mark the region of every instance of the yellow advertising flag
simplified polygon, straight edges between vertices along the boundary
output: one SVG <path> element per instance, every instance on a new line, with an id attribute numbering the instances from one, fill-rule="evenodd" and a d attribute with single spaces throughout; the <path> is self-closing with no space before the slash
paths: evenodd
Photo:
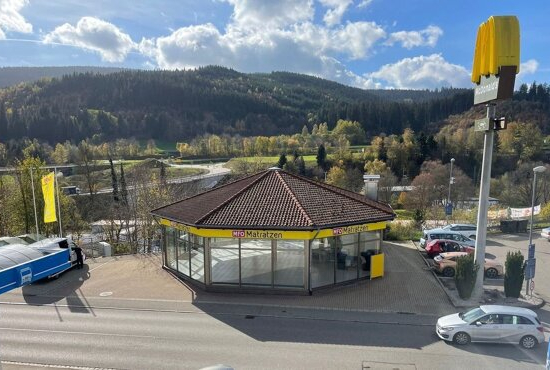
<path id="1" fill-rule="evenodd" d="M 55 180 L 55 176 L 54 172 L 52 172 L 42 178 L 42 188 L 44 199 L 45 204 L 44 209 L 44 222 L 48 223 L 57 221 L 56 215 L 55 198 L 55 188 L 54 184 Z"/>

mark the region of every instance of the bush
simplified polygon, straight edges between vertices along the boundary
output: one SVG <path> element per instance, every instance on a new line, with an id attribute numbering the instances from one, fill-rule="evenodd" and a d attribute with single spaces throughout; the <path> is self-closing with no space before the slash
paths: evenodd
<path id="1" fill-rule="evenodd" d="M 463 299 L 468 299 L 470 298 L 475 284 L 478 267 L 474 262 L 474 254 L 469 254 L 464 256 L 457 259 L 455 279 L 456 286 L 460 297 Z"/>
<path id="2" fill-rule="evenodd" d="M 524 279 L 524 257 L 520 251 L 511 252 L 509 251 L 506 258 L 505 265 L 504 288 L 506 297 L 510 297 L 519 298 Z"/>
<path id="3" fill-rule="evenodd" d="M 419 240 L 421 236 L 422 232 L 418 230 L 415 226 L 413 222 L 405 220 L 400 222 L 393 222 L 389 223 L 385 237 L 386 240 L 402 241 L 411 240 Z"/>

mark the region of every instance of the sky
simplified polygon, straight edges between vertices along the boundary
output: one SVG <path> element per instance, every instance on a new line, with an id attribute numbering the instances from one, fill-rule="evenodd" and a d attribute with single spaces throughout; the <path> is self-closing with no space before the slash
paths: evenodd
<path id="1" fill-rule="evenodd" d="M 102 66 L 144 69 L 191 69 L 207 65 L 221 65 L 242 72 L 260 72 L 287 71 L 317 76 L 360 88 L 431 89 L 446 87 L 472 87 L 470 77 L 477 27 L 492 15 L 515 15 L 519 18 L 521 38 L 521 65 L 517 83 L 550 82 L 550 22 L 550 0 L 459 0 L 187 0 L 0 0 L 0 66 Z"/>

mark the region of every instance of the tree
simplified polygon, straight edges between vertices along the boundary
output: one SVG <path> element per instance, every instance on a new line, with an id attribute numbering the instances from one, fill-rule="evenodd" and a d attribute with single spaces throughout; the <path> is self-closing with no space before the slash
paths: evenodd
<path id="1" fill-rule="evenodd" d="M 4 102 L 0 100 L 0 142 L 5 142 L 7 141 L 8 133 L 8 123 L 6 111 Z"/>
<path id="2" fill-rule="evenodd" d="M 111 177 L 112 189 L 113 200 L 116 202 L 120 201 L 119 200 L 119 195 L 118 182 L 113 162 L 111 158 L 109 158 L 110 168 Z"/>
<path id="3" fill-rule="evenodd" d="M 413 186 L 413 190 L 406 194 L 404 207 L 411 210 L 418 210 L 424 214 L 426 211 L 432 204 L 437 197 L 437 195 L 434 191 L 436 184 L 436 182 L 433 175 L 429 173 L 422 173 L 416 177 L 410 185 Z"/>
<path id="4" fill-rule="evenodd" d="M 283 169 L 286 163 L 287 163 L 287 159 L 285 153 L 281 154 L 277 164 L 277 167 Z"/>
<path id="5" fill-rule="evenodd" d="M 166 169 L 165 165 L 163 161 L 160 161 L 160 171 L 159 178 L 162 185 L 166 186 L 167 182 Z"/>
<path id="6" fill-rule="evenodd" d="M 120 166 L 120 182 L 121 188 L 120 190 L 121 198 L 123 205 L 127 206 L 128 204 L 128 194 L 126 182 L 123 165 L 121 161 Z"/>
<path id="7" fill-rule="evenodd" d="M 364 143 L 366 139 L 366 135 L 360 123 L 355 121 L 338 120 L 336 127 L 332 131 L 332 135 L 337 137 L 339 136 L 343 136 L 353 145 L 360 144 Z"/>
<path id="8" fill-rule="evenodd" d="M 355 192 L 359 192 L 362 188 L 364 184 L 363 179 L 363 175 L 361 171 L 355 168 L 347 169 L 343 168 L 340 166 L 334 166 L 328 171 L 326 183 Z"/>
<path id="9" fill-rule="evenodd" d="M 326 168 L 327 164 L 326 160 L 327 156 L 326 150 L 323 144 L 320 144 L 318 148 L 316 159 L 318 167 L 322 168 L 324 171 Z"/>
<path id="10" fill-rule="evenodd" d="M 302 155 L 296 161 L 297 169 L 299 175 L 305 176 L 306 174 L 306 169 L 305 162 Z"/>

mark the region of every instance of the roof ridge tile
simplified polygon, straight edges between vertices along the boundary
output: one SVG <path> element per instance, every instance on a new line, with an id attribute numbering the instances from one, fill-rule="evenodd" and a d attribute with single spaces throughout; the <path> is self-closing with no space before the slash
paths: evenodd
<path id="1" fill-rule="evenodd" d="M 262 179 L 262 178 L 266 177 L 269 173 L 269 171 L 267 171 L 262 174 L 256 179 L 246 186 L 245 186 L 240 190 L 220 204 L 216 207 L 211 210 L 195 221 L 195 224 L 198 224 L 220 209 L 231 201 L 236 198 Z"/>
<path id="2" fill-rule="evenodd" d="M 279 171 L 275 171 L 276 175 L 278 179 L 282 182 L 284 188 L 289 194 L 294 203 L 295 203 L 300 211 L 305 217 L 310 225 L 314 225 L 313 221 L 296 196 L 284 179 L 279 173 Z"/>

